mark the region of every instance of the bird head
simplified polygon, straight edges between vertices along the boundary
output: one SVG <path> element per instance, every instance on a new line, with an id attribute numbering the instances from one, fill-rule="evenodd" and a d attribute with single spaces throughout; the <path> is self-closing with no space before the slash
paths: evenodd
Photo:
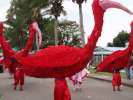
<path id="1" fill-rule="evenodd" d="M 41 46 L 42 38 L 42 33 L 39 27 L 37 22 L 33 22 L 32 24 L 33 30 L 34 28 L 36 32 L 37 32 L 39 40 L 38 39 L 39 45 L 40 46 Z"/>
<path id="2" fill-rule="evenodd" d="M 132 12 L 127 8 L 123 5 L 117 2 L 116 2 L 109 0 L 99 0 L 99 4 L 102 8 L 103 10 L 107 10 L 109 8 L 115 8 L 120 9 L 126 12 L 131 15 L 133 15 L 133 12 Z"/>

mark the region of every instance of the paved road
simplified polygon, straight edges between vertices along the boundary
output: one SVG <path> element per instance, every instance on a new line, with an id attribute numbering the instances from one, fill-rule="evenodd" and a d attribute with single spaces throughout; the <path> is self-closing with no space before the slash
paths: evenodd
<path id="1" fill-rule="evenodd" d="M 0 79 L 0 94 L 4 95 L 3 96 L 3 100 L 53 100 L 53 89 L 54 85 L 53 80 L 49 79 L 41 79 L 31 78 L 27 77 L 26 80 L 25 87 L 24 91 L 18 91 L 20 90 L 15 91 L 13 90 L 12 83 L 12 79 L 8 79 L 7 76 L 2 76 L 1 74 Z M 72 100 L 133 100 L 133 88 L 131 88 L 123 86 L 121 92 L 113 92 L 112 90 L 111 83 L 106 82 L 93 79 L 86 79 L 83 84 L 81 92 L 77 92 L 73 91 L 72 87 L 69 81 L 69 86 L 71 90 L 72 98 Z"/>

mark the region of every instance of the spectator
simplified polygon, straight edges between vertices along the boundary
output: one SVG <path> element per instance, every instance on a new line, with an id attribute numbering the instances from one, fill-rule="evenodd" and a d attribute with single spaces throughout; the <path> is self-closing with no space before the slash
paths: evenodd
<path id="1" fill-rule="evenodd" d="M 126 74 L 126 76 L 129 81 L 130 79 L 130 68 L 128 67 L 125 68 Z"/>
<path id="2" fill-rule="evenodd" d="M 89 72 L 85 67 L 83 70 L 68 78 L 71 80 L 75 90 L 77 90 L 81 91 L 81 87 L 83 79 L 86 77 L 88 77 Z"/>
<path id="3" fill-rule="evenodd" d="M 130 79 L 133 79 L 133 64 L 130 68 Z"/>

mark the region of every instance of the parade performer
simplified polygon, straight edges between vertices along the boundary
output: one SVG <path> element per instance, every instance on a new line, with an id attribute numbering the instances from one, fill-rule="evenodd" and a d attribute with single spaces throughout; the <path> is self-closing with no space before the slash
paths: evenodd
<path id="1" fill-rule="evenodd" d="M 85 67 L 83 70 L 77 73 L 69 78 L 71 80 L 75 90 L 81 90 L 81 86 L 84 79 L 84 78 L 88 76 L 89 72 Z"/>
<path id="2" fill-rule="evenodd" d="M 129 44 L 127 48 L 123 50 L 120 50 L 116 51 L 104 58 L 102 62 L 101 61 L 99 65 L 98 63 L 97 70 L 97 71 L 102 72 L 113 72 L 113 69 L 123 69 L 127 67 L 128 68 L 129 68 L 131 63 L 130 60 L 131 62 L 131 57 L 133 49 L 133 20 L 130 25 L 131 29 L 130 37 L 129 40 Z"/>
<path id="3" fill-rule="evenodd" d="M 19 89 L 22 90 L 23 90 L 24 80 L 24 69 L 23 71 L 22 67 L 16 67 L 16 70 L 14 74 L 14 89 L 16 90 L 18 85 L 19 85 Z"/>
<path id="4" fill-rule="evenodd" d="M 14 80 L 14 88 L 15 90 L 18 84 L 20 85 L 20 90 L 23 90 L 24 80 L 24 72 L 22 64 L 18 63 L 18 62 L 15 58 L 14 60 L 14 56 L 24 56 L 28 55 L 29 52 L 33 44 L 32 41 L 34 40 L 35 36 L 35 32 L 37 32 L 39 34 L 38 37 L 41 38 L 43 37 L 41 37 L 41 32 L 40 30 L 37 23 L 36 22 L 32 22 L 29 26 L 29 37 L 27 42 L 25 48 L 22 49 L 22 50 L 15 52 L 17 51 L 14 51 L 6 40 L 3 34 L 4 30 L 4 27 L 2 22 L 0 22 L 0 42 L 4 58 L 1 62 L 5 67 L 5 69 L 8 69 L 10 74 L 12 74 L 14 77 L 13 76 Z M 39 45 L 41 45 L 41 39 L 39 39 Z"/>
<path id="5" fill-rule="evenodd" d="M 64 79 L 66 78 L 61 78 L 59 79 L 55 79 L 55 83 L 54 92 L 54 100 L 71 100 L 71 96 L 67 83 L 68 82 Z M 61 88 L 62 88 L 62 89 L 61 90 Z"/>
<path id="6" fill-rule="evenodd" d="M 65 95 L 61 94 L 60 96 L 63 96 L 63 99 L 59 99 L 56 95 L 57 93 L 58 95 L 58 91 L 63 91 L 64 94 L 65 92 L 65 91 L 69 90 L 66 85 L 67 85 L 64 81 L 66 77 L 69 77 L 79 72 L 85 68 L 90 60 L 92 59 L 94 49 L 95 49 L 97 41 L 101 35 L 102 28 L 103 24 L 103 20 L 104 14 L 107 8 L 111 8 L 112 7 L 121 9 L 129 13 L 131 13 L 131 12 L 120 5 L 119 3 L 113 2 L 109 0 L 94 0 L 92 5 L 95 23 L 92 33 L 88 39 L 88 41 L 86 45 L 82 48 L 75 47 L 63 45 L 59 46 L 53 46 L 37 51 L 35 54 L 29 55 L 24 56 L 19 54 L 18 55 L 14 55 L 13 58 L 17 60 L 18 62 L 19 63 L 23 65 L 23 67 L 25 74 L 33 77 L 42 78 L 55 78 L 59 79 L 59 83 L 62 84 L 64 85 L 62 86 L 66 87 L 65 89 L 61 87 L 59 88 L 58 89 L 58 90 L 55 88 L 55 100 L 63 100 L 65 99 Z M 55 86 L 58 87 L 59 87 L 59 84 L 58 85 L 55 81 Z M 60 79 L 65 78 L 62 80 Z M 69 96 L 68 98 L 70 98 Z"/>
<path id="7" fill-rule="evenodd" d="M 112 81 L 113 91 L 116 91 L 116 86 L 117 88 L 117 90 L 120 91 L 121 82 L 121 78 L 120 71 L 119 69 L 114 69 L 113 72 L 112 77 Z"/>

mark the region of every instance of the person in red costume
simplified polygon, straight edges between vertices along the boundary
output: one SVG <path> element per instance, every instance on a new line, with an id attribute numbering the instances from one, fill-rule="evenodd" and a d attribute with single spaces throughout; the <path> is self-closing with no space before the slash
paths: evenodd
<path id="1" fill-rule="evenodd" d="M 65 97 L 64 93 L 68 92 L 68 90 L 65 78 L 73 75 L 85 68 L 85 67 L 92 58 L 94 49 L 95 49 L 97 41 L 101 35 L 102 28 L 103 24 L 103 19 L 105 11 L 109 8 L 118 8 L 123 10 L 131 14 L 132 14 L 129 10 L 124 7 L 124 8 L 118 3 L 110 1 L 111 0 L 93 0 L 93 4 L 92 5 L 94 17 L 95 24 L 92 32 L 90 36 L 86 45 L 82 48 L 68 46 L 64 45 L 58 46 L 53 46 L 43 49 L 42 49 L 34 54 L 30 55 L 27 55 L 27 52 L 22 54 L 27 56 L 22 56 L 19 54 L 13 56 L 19 63 L 23 65 L 24 70 L 26 74 L 33 77 L 44 78 L 56 78 L 58 82 L 58 85 L 56 81 L 55 82 L 55 100 L 66 100 Z M 66 87 L 65 89 L 62 87 L 59 88 L 59 86 L 63 86 Z M 59 98 L 57 97 L 59 96 L 64 98 L 65 99 Z M 0 39 L 4 40 L 2 38 L 2 36 Z M 33 43 L 33 39 L 31 42 Z M 2 43 L 4 42 L 2 41 L 1 41 Z M 7 53 L 6 50 L 5 53 Z"/>
<path id="2" fill-rule="evenodd" d="M 121 82 L 121 78 L 120 71 L 119 69 L 114 69 L 112 76 L 112 81 L 113 91 L 115 91 L 116 90 L 116 86 L 118 91 L 120 91 Z"/>
<path id="3" fill-rule="evenodd" d="M 55 83 L 54 92 L 54 100 L 71 100 L 71 96 L 70 92 L 68 88 L 67 81 L 66 82 L 65 78 L 61 78 L 59 79 L 55 79 Z M 61 88 L 62 88 L 62 89 L 61 90 Z"/>
<path id="4" fill-rule="evenodd" d="M 16 56 L 24 56 L 28 55 L 29 52 L 31 48 L 33 43 L 32 40 L 34 40 L 35 34 L 36 31 L 38 33 L 38 37 L 41 38 L 41 32 L 38 26 L 37 22 L 34 22 L 29 25 L 29 37 L 27 42 L 25 48 L 24 48 L 21 50 L 17 52 L 13 50 L 5 38 L 3 33 L 4 31 L 4 27 L 3 22 L 0 22 L 0 40 L 1 50 L 2 48 L 4 58 L 1 62 L 3 65 L 4 63 L 5 69 L 6 67 L 9 71 L 9 73 L 11 73 L 14 77 L 13 76 L 14 80 L 14 89 L 16 89 L 18 84 L 19 86 L 20 84 L 20 90 L 23 90 L 24 80 L 24 70 L 22 65 L 18 63 L 18 61 L 13 57 Z M 39 39 L 39 45 L 41 45 L 41 39 Z"/>
<path id="5" fill-rule="evenodd" d="M 23 91 L 24 79 L 24 71 L 21 66 L 19 67 L 18 68 L 17 66 L 16 71 L 14 75 L 14 90 L 16 90 L 18 85 L 19 85 L 21 91 L 22 89 Z"/>
<path id="6" fill-rule="evenodd" d="M 127 79 L 130 79 L 130 71 L 129 73 L 130 69 L 132 63 L 133 65 L 133 20 L 130 25 L 131 29 L 131 34 L 130 32 L 131 36 L 130 34 L 129 44 L 127 48 L 123 50 L 120 50 L 116 51 L 110 55 L 105 58 L 104 59 L 97 67 L 97 73 L 98 71 L 103 72 L 113 72 L 113 69 L 122 69 L 126 68 Z M 112 80 L 112 85 L 113 83 L 115 87 L 115 83 L 113 81 L 115 80 Z M 119 82 L 119 86 L 120 85 L 120 81 L 117 81 Z M 120 76 L 119 75 L 119 80 L 120 80 Z"/>
<path id="7" fill-rule="evenodd" d="M 128 47 L 123 50 L 119 50 L 114 52 L 103 59 L 102 62 L 100 62 L 97 66 L 97 73 L 98 71 L 101 72 L 112 72 L 113 69 L 116 68 L 122 69 L 127 68 L 127 69 L 129 68 L 131 63 L 130 64 L 131 59 L 130 61 L 131 57 L 130 59 L 133 49 L 133 20 L 130 25 L 131 29 L 129 41 Z"/>

